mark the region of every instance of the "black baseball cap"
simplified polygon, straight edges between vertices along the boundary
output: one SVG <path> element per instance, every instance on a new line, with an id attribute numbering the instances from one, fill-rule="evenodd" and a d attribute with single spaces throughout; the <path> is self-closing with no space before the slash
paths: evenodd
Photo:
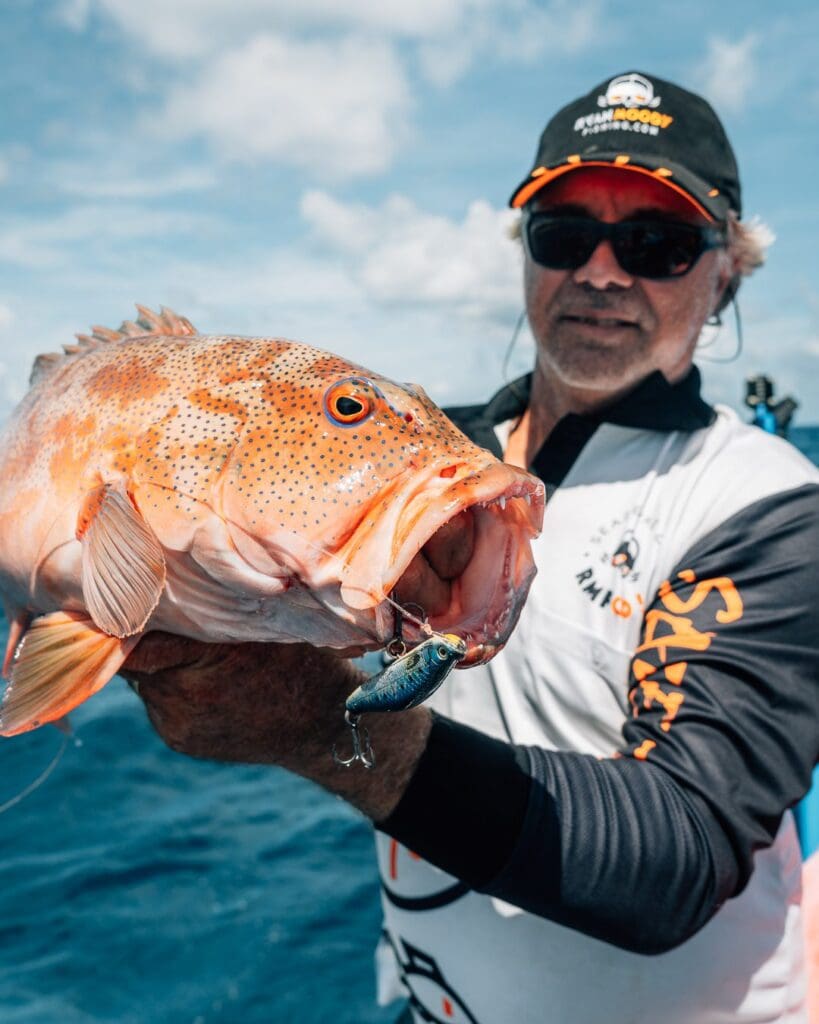
<path id="1" fill-rule="evenodd" d="M 729 209 L 741 215 L 741 192 L 735 156 L 722 124 L 710 104 L 701 97 L 668 81 L 632 70 L 602 82 L 587 95 L 566 105 L 550 120 L 542 133 L 532 172 L 518 185 L 509 202 L 512 207 L 523 207 L 539 190 L 561 175 L 581 167 L 610 165 L 653 176 L 682 194 L 711 219 L 724 220 Z"/>

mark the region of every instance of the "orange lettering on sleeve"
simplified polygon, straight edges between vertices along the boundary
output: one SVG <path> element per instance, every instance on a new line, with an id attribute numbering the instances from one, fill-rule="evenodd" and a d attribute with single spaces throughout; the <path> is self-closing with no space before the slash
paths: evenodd
<path id="1" fill-rule="evenodd" d="M 643 694 L 643 708 L 650 709 L 655 701 L 663 708 L 665 713 L 660 727 L 665 731 L 669 731 L 671 725 L 685 699 L 684 693 L 677 691 L 669 693 L 663 690 L 657 682 L 652 680 L 646 680 L 641 683 L 640 688 Z"/>
<path id="2" fill-rule="evenodd" d="M 672 590 L 670 581 L 664 581 L 659 590 L 659 596 L 664 606 L 672 613 L 680 615 L 690 612 L 700 607 L 712 591 L 717 590 L 726 607 L 717 611 L 714 616 L 718 622 L 726 624 L 740 619 L 743 614 L 743 602 L 733 581 L 728 576 L 699 581 L 688 599 L 684 600 Z M 697 579 L 691 570 L 685 570 L 677 575 L 685 582 L 692 583 Z"/>
<path id="3" fill-rule="evenodd" d="M 677 662 L 666 665 L 664 671 L 665 676 L 668 681 L 676 685 L 681 685 L 687 668 L 687 662 Z"/>
<path id="4" fill-rule="evenodd" d="M 701 632 L 695 628 L 691 619 L 654 609 L 650 609 L 645 616 L 645 641 L 636 648 L 636 653 L 652 650 L 657 650 L 664 664 L 667 659 L 668 647 L 678 647 L 689 650 L 704 651 L 709 647 L 712 639 L 716 634 L 712 632 Z M 658 633 L 662 626 L 667 627 L 668 632 Z"/>

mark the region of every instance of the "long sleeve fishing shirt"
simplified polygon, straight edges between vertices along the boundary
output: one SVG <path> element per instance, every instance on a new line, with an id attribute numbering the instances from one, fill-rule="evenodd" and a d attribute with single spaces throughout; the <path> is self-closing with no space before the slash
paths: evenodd
<path id="1" fill-rule="evenodd" d="M 665 1022 L 798 1021 L 803 993 L 799 849 L 789 808 L 806 792 L 819 752 L 819 472 L 789 444 L 742 423 L 732 411 L 702 401 L 697 370 L 673 387 L 657 372 L 624 399 L 596 416 L 570 414 L 558 423 L 530 467 L 546 483 L 548 499 L 542 535 L 534 544 L 538 573 L 517 628 L 505 650 L 485 667 L 454 674 L 433 701 L 437 712 L 427 749 L 403 800 L 377 836 L 386 922 L 381 958 L 381 995 L 410 994 L 417 1020 L 605 1022 L 660 1019 Z M 498 455 L 529 397 L 526 377 L 481 406 L 447 410 L 466 433 Z"/>

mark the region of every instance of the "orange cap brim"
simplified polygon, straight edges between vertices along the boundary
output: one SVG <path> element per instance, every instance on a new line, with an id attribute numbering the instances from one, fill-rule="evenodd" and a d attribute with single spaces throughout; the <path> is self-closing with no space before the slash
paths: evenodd
<path id="1" fill-rule="evenodd" d="M 579 158 L 553 168 L 538 167 L 532 172 L 530 181 L 519 188 L 512 198 L 510 205 L 514 208 L 519 208 L 526 204 L 533 196 L 556 179 L 574 170 L 592 167 L 612 167 L 647 176 L 671 189 L 684 198 L 709 221 L 715 220 L 714 216 L 695 198 L 684 188 L 670 179 L 672 172 L 667 168 L 648 169 L 616 158 L 610 161 L 586 161 Z"/>

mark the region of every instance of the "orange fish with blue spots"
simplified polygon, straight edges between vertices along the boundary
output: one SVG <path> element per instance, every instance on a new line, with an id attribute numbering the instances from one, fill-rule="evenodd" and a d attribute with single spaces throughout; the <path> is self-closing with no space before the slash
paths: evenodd
<path id="1" fill-rule="evenodd" d="M 10 736 L 60 718 L 106 684 L 146 631 L 164 630 L 206 641 L 303 641 L 341 651 L 377 649 L 393 638 L 400 602 L 419 607 L 432 630 L 457 634 L 467 645 L 463 665 L 486 661 L 506 642 L 535 574 L 529 543 L 541 527 L 544 497 L 541 482 L 471 443 L 416 385 L 399 384 L 309 345 L 276 338 L 200 335 L 188 321 L 165 308 L 158 314 L 138 305 L 139 317 L 115 330 L 97 327 L 60 353 L 37 357 L 30 390 L 0 435 L 0 590 L 12 629 L 3 672 L 9 681 L 0 711 L 0 733 Z M 422 639 L 422 625 L 412 614 L 402 617 L 407 641 Z"/>

